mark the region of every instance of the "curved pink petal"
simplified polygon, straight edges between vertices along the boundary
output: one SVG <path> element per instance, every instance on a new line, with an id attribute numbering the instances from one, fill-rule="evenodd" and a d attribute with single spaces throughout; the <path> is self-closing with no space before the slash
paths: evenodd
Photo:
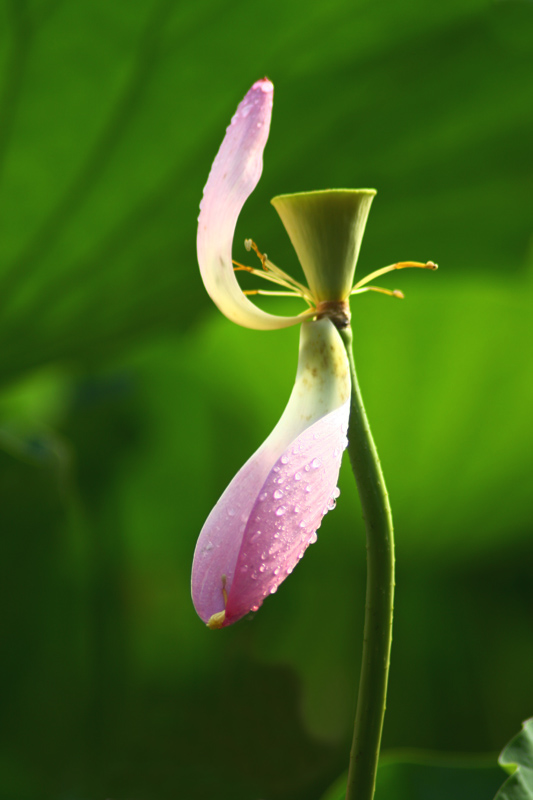
<path id="1" fill-rule="evenodd" d="M 273 85 L 266 77 L 254 84 L 238 107 L 214 162 L 204 191 L 198 223 L 197 246 L 198 260 L 203 281 L 207 291 L 220 310 L 231 320 L 243 326 L 256 329 L 270 329 L 281 328 L 300 323 L 302 316 L 286 317 L 269 314 L 256 307 L 243 293 L 235 276 L 232 261 L 232 246 L 236 223 L 244 203 L 256 186 L 262 173 L 262 156 L 269 134 L 273 97 Z"/>
<path id="2" fill-rule="evenodd" d="M 266 596 L 275 592 L 280 583 L 291 573 L 309 544 L 316 540 L 316 532 L 325 513 L 335 505 L 338 477 L 348 424 L 350 385 L 346 355 L 338 332 L 328 319 L 302 324 L 299 361 L 296 382 L 285 412 L 272 434 L 236 475 L 212 511 L 200 535 L 194 557 L 192 581 L 193 600 L 199 616 L 212 627 L 222 627 L 233 623 L 249 612 L 257 610 Z"/>

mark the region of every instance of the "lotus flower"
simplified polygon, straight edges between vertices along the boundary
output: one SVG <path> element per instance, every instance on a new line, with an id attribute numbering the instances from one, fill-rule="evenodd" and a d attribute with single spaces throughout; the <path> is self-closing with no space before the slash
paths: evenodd
<path id="1" fill-rule="evenodd" d="M 273 94 L 272 82 L 265 78 L 255 83 L 237 109 L 216 157 L 205 188 L 198 223 L 197 252 L 203 283 L 214 302 L 229 319 L 245 327 L 267 330 L 302 324 L 296 381 L 286 409 L 274 431 L 236 475 L 208 517 L 197 542 L 192 573 L 192 596 L 197 613 L 211 629 L 228 626 L 259 606 L 293 570 L 309 544 L 314 542 L 324 514 L 335 506 L 342 453 L 347 444 L 350 392 L 349 368 L 345 348 L 337 329 L 349 324 L 348 295 L 365 290 L 371 275 L 352 288 L 356 260 L 374 190 L 339 190 L 279 196 L 272 201 L 289 234 L 309 284 L 309 288 L 294 280 L 264 257 L 252 241 L 247 245 L 261 257 L 261 270 L 236 265 L 285 289 L 280 293 L 300 296 L 310 307 L 300 315 L 288 317 L 271 315 L 252 304 L 237 282 L 232 254 L 233 235 L 242 206 L 257 184 L 262 171 L 262 155 L 269 134 Z"/>

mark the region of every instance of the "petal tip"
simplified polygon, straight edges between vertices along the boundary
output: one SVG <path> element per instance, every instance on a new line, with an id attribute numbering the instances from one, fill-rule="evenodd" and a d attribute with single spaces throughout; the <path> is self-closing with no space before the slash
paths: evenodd
<path id="1" fill-rule="evenodd" d="M 250 90 L 255 90 L 259 89 L 266 93 L 273 93 L 274 87 L 272 82 L 266 77 L 265 77 L 255 82 L 252 86 Z"/>

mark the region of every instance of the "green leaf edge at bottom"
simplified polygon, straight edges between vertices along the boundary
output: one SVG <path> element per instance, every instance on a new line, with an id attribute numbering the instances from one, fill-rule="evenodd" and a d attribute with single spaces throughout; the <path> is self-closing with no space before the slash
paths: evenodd
<path id="1" fill-rule="evenodd" d="M 522 731 L 516 736 L 511 741 L 504 749 L 498 759 L 499 763 L 510 775 L 496 795 L 494 800 L 533 800 L 533 718 L 524 721 Z"/>

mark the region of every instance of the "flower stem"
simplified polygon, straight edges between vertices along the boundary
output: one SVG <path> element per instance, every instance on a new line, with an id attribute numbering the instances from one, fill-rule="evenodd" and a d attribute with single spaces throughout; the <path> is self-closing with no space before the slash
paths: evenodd
<path id="1" fill-rule="evenodd" d="M 340 331 L 347 353 L 351 371 L 352 388 L 348 451 L 360 498 L 367 536 L 367 578 L 363 652 L 358 698 L 348 776 L 346 800 L 373 800 L 385 708 L 392 634 L 394 583 L 394 545 L 391 509 L 377 451 L 373 440 L 357 380 L 352 349 L 352 330 L 348 327 Z"/>

